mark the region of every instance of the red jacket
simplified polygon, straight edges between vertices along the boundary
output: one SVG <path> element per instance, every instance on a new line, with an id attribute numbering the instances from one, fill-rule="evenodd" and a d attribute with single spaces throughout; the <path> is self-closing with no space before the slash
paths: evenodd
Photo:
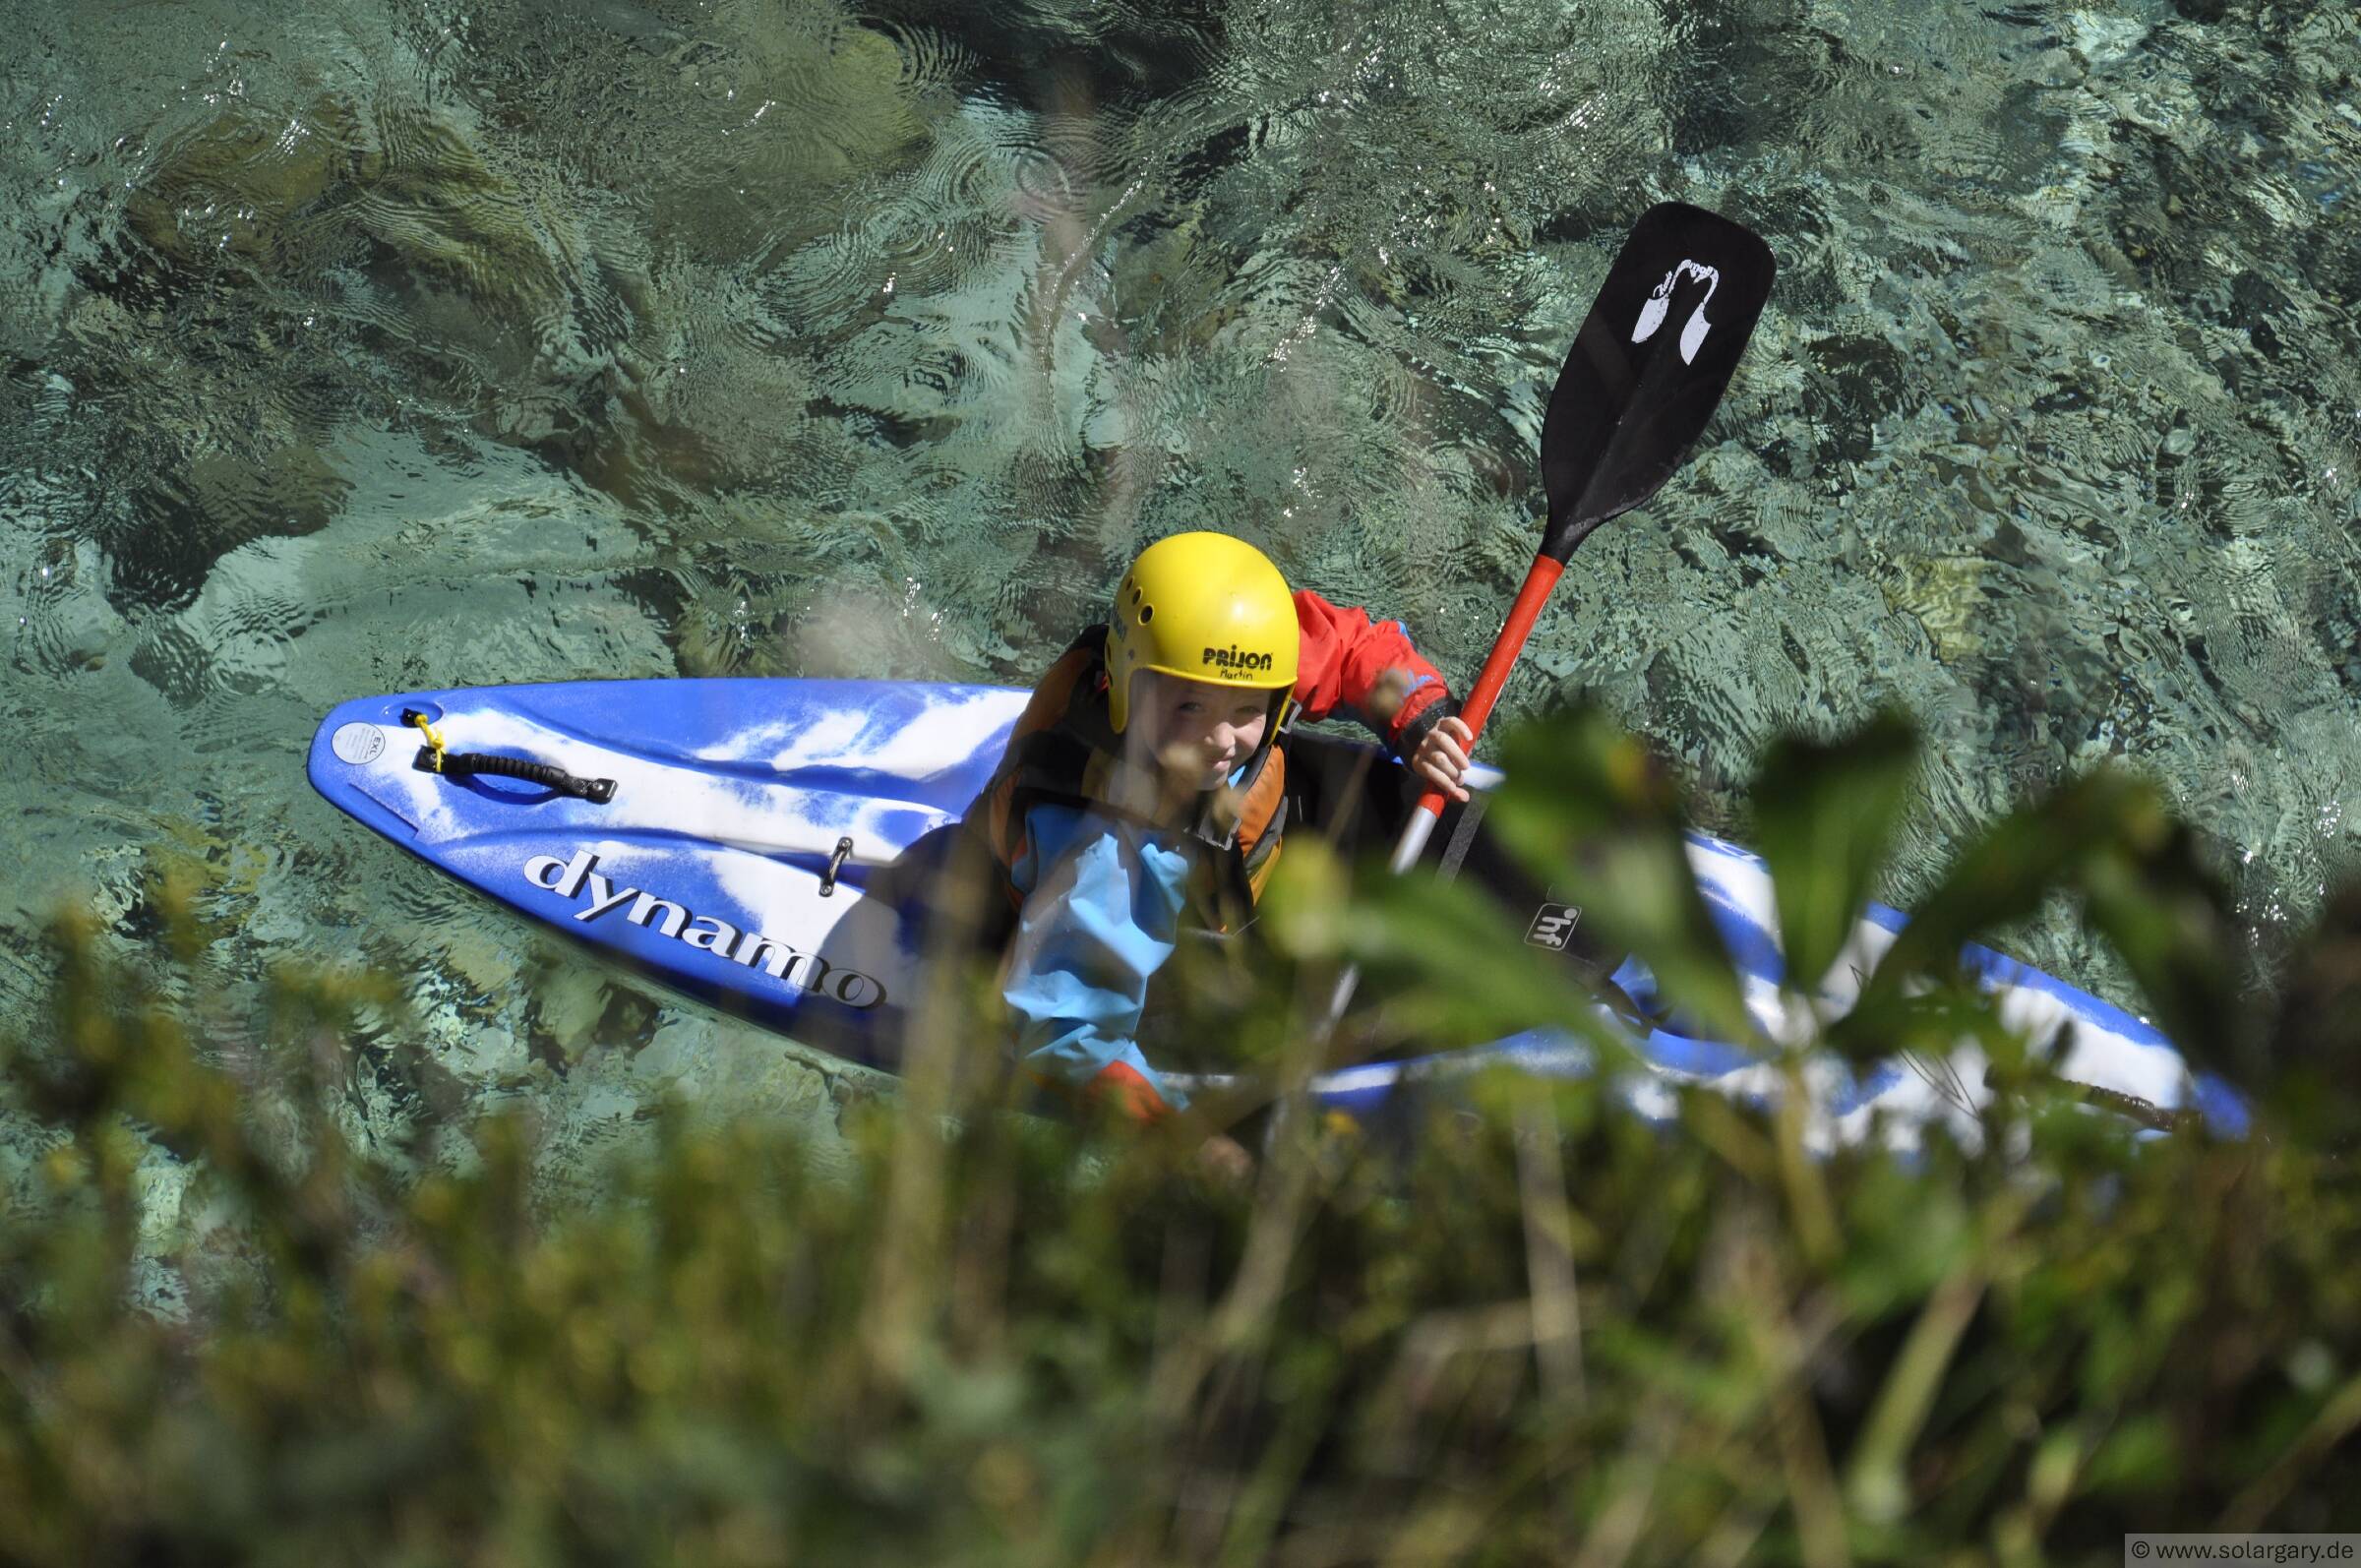
<path id="1" fill-rule="evenodd" d="M 1404 756 L 1449 708 L 1434 709 L 1450 694 L 1438 671 L 1414 648 L 1400 621 L 1373 622 L 1363 609 L 1336 606 L 1310 590 L 1297 590 L 1294 595 L 1302 636 L 1296 695 L 1307 718 L 1324 719 L 1340 706 L 1382 736 Z"/>

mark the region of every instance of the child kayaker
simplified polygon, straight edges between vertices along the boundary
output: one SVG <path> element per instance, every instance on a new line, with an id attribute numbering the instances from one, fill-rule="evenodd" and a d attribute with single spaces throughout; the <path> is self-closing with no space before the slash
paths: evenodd
<path id="1" fill-rule="evenodd" d="M 993 780 L 970 813 L 1016 921 L 1000 979 L 1022 1071 L 1052 1090 L 1151 1120 L 1185 1103 L 1144 1056 L 1137 1040 L 1149 985 L 1187 922 L 1234 931 L 1249 917 L 1303 795 L 1288 781 L 1288 723 L 1341 713 L 1365 722 L 1422 782 L 1460 802 L 1473 738 L 1439 673 L 1413 647 L 1402 626 L 1287 586 L 1278 569 L 1255 547 L 1220 533 L 1189 532 L 1150 545 L 1120 579 L 1108 622 L 1082 633 L 1037 686 Z"/>

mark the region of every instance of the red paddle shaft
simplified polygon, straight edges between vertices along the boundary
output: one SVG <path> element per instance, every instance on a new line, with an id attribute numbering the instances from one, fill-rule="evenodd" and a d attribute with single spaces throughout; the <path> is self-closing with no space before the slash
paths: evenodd
<path id="1" fill-rule="evenodd" d="M 1547 598 L 1564 571 L 1564 563 L 1545 554 L 1537 556 L 1459 715 L 1473 733 L 1479 736 Z M 1438 790 L 1423 793 L 1399 838 L 1390 863 L 1390 871 L 1398 875 L 1417 862 L 1447 802 Z M 1322 1028 L 1323 1037 L 1337 1025 L 1358 987 L 1359 966 L 1350 964 L 1339 976 Z"/>
<path id="2" fill-rule="evenodd" d="M 1459 715 L 1474 735 L 1480 736 L 1518 657 L 1548 597 L 1565 569 L 1565 563 L 1545 556 L 1537 556 Z M 1422 796 L 1417 809 L 1439 817 L 1446 798 L 1438 791 L 1428 791 Z"/>
<path id="3" fill-rule="evenodd" d="M 1564 563 L 1545 555 L 1536 557 L 1499 634 L 1458 716 L 1479 737 L 1547 598 L 1564 571 Z M 1447 802 L 1444 794 L 1430 789 L 1422 795 L 1396 846 L 1391 867 L 1397 874 L 1416 862 Z"/>
<path id="4" fill-rule="evenodd" d="M 1541 470 L 1550 509 L 1543 545 L 1459 716 L 1472 732 L 1480 734 L 1569 554 L 1592 529 L 1645 502 L 1677 466 L 1720 401 L 1767 299 L 1777 264 L 1767 244 L 1742 225 L 1681 203 L 1664 203 L 1644 213 L 1607 273 L 1550 392 L 1542 431 Z M 1399 874 L 1416 863 L 1445 806 L 1443 793 L 1423 791 L 1395 848 L 1390 869 Z M 1325 1025 L 1332 1029 L 1353 995 L 1359 971 L 1349 966 L 1340 976 Z M 1677 335 L 1658 331 L 1677 314 L 1686 321 Z"/>

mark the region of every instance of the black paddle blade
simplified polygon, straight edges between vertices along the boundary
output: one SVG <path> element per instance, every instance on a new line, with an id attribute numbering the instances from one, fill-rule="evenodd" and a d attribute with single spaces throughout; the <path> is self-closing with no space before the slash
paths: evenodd
<path id="1" fill-rule="evenodd" d="M 1562 563 L 1590 530 L 1653 496 L 1679 463 L 1723 397 L 1769 295 L 1776 264 L 1767 243 L 1741 224 L 1690 205 L 1665 202 L 1641 216 L 1605 278 L 1555 384 L 1545 414 L 1540 456 L 1550 515 L 1542 553 Z"/>

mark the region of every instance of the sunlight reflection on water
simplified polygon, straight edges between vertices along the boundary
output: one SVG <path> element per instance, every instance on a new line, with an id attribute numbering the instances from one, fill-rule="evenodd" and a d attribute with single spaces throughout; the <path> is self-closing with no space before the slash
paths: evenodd
<path id="1" fill-rule="evenodd" d="M 2218 845 L 2265 945 L 2353 865 L 2361 634 L 2351 476 L 2361 459 L 2353 206 L 2361 118 L 2333 87 L 2356 23 L 2328 15 L 2268 38 L 2149 2 L 1956 11 L 1606 4 L 1555 22 L 1480 4 L 1330 16 L 1299 8 L 1086 8 L 942 20 L 923 7 L 346 4 L 294 22 L 224 4 L 36 13 L 1 76 L 10 220 L 0 240 L 0 625 L 11 629 L 9 810 L 38 874 L 11 883 L 0 997 L 15 1007 L 40 989 L 30 931 L 73 877 L 135 933 L 142 867 L 179 856 L 253 914 L 218 956 L 372 957 L 415 973 L 462 1083 L 491 1096 L 702 1023 L 441 887 L 309 797 L 299 763 L 316 717 L 338 697 L 392 688 L 607 676 L 840 673 L 1027 682 L 1146 538 L 1217 525 L 1265 541 L 1300 581 L 1402 615 L 1447 671 L 1475 668 L 1532 546 L 1529 496 L 1542 394 L 1623 228 L 1651 201 L 1676 196 L 1739 215 L 1772 239 L 1783 276 L 1736 388 L 1682 477 L 1585 547 L 1507 699 L 1513 713 L 1594 690 L 1699 776 L 1714 822 L 1742 827 L 1732 791 L 1769 736 L 1907 703 L 1938 747 L 1890 896 L 1905 903 L 1967 835 L 2024 792 L 2109 755 L 2155 769 Z M 2019 935 L 2024 957 L 2106 989 L 2116 974 L 2061 915 Z"/>

